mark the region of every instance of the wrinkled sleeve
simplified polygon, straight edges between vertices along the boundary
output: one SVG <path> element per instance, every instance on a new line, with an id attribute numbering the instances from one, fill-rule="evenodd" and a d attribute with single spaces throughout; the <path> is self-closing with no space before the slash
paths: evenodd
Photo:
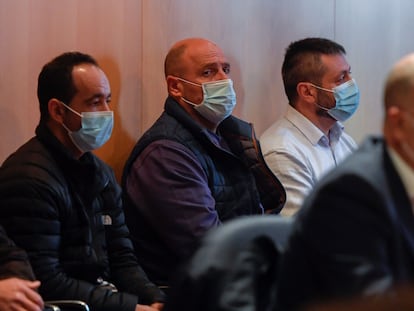
<path id="1" fill-rule="evenodd" d="M 304 200 L 309 192 L 312 188 L 314 183 L 312 175 L 313 175 L 307 163 L 306 159 L 303 159 L 301 154 L 294 154 L 289 151 L 281 149 L 282 150 L 273 150 L 265 154 L 264 158 L 267 164 L 272 171 L 278 178 L 286 190 L 286 203 L 281 213 L 285 215 L 292 215 L 298 211 L 302 205 Z"/>

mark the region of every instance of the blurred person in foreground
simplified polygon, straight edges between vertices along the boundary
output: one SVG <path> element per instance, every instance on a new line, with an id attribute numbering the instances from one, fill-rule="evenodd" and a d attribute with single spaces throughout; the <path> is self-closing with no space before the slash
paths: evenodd
<path id="1" fill-rule="evenodd" d="M 280 268 L 278 296 L 279 310 L 297 310 L 308 304 L 359 296 L 374 297 L 380 296 L 394 299 L 394 289 L 411 286 L 414 281 L 414 87 L 414 53 L 404 57 L 395 64 L 389 74 L 384 87 L 384 110 L 383 137 L 370 137 L 351 155 L 318 182 L 298 214 L 289 243 Z"/>

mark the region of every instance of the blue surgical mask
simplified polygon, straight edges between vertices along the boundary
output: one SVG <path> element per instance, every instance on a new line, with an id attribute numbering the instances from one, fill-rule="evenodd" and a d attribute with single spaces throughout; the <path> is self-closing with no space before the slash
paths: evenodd
<path id="1" fill-rule="evenodd" d="M 85 152 L 94 150 L 100 147 L 107 142 L 111 135 L 113 127 L 113 111 L 105 111 L 85 112 L 79 113 L 74 110 L 62 102 L 61 103 L 72 112 L 81 117 L 81 128 L 77 131 L 73 131 L 69 130 L 65 124 L 62 124 L 67 131 L 72 141 L 77 147 L 80 151 Z"/>
<path id="2" fill-rule="evenodd" d="M 236 95 L 233 87 L 233 83 L 231 79 L 227 79 L 203 83 L 201 84 L 194 83 L 178 77 L 179 80 L 193 85 L 202 87 L 203 93 L 203 100 L 200 104 L 196 104 L 184 98 L 181 99 L 189 104 L 193 105 L 195 110 L 212 123 L 218 124 L 226 118 L 230 116 L 236 104 Z"/>
<path id="3" fill-rule="evenodd" d="M 332 89 L 328 89 L 317 86 L 313 84 L 312 85 L 317 88 L 326 91 L 334 93 L 336 104 L 334 108 L 328 108 L 317 105 L 322 109 L 326 110 L 328 114 L 337 120 L 343 122 L 350 118 L 354 114 L 357 109 L 359 105 L 360 93 L 357 85 L 355 79 L 351 79 L 346 82 Z"/>

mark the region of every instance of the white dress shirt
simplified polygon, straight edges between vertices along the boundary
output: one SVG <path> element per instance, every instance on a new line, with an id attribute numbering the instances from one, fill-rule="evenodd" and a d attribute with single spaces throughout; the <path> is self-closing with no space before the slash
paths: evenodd
<path id="1" fill-rule="evenodd" d="M 293 215 L 301 206 L 306 196 L 320 177 L 336 165 L 358 147 L 353 139 L 343 131 L 343 125 L 338 122 L 331 129 L 328 137 L 317 127 L 313 123 L 291 106 L 289 106 L 284 117 L 276 122 L 264 132 L 260 138 L 260 142 L 265 160 L 268 166 L 279 179 L 285 188 L 287 195 L 287 200 L 285 206 L 282 210 L 282 215 Z"/>

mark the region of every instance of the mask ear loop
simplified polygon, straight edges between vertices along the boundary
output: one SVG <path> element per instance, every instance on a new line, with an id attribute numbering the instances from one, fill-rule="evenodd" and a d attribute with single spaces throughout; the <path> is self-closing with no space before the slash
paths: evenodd
<path id="1" fill-rule="evenodd" d="M 309 83 L 309 84 L 317 89 L 318 89 L 332 93 L 336 93 L 334 91 L 329 89 L 318 86 L 310 82 Z M 317 103 L 315 103 L 316 106 L 321 109 L 325 111 L 328 111 L 333 108 L 328 108 L 324 107 Z M 336 106 L 336 100 L 335 102 L 335 108 Z"/>
<path id="2" fill-rule="evenodd" d="M 188 100 L 183 97 L 181 97 L 182 100 L 187 103 L 194 107 L 195 107 L 199 106 L 203 104 L 203 102 L 199 104 L 196 104 Z"/>
<path id="3" fill-rule="evenodd" d="M 68 109 L 72 112 L 79 116 L 80 117 L 82 117 L 82 114 L 79 113 L 64 103 L 65 102 L 60 101 L 61 105 L 62 104 Z"/>
<path id="4" fill-rule="evenodd" d="M 312 86 L 318 89 L 333 93 L 335 93 L 335 91 L 330 89 L 324 88 L 316 85 L 312 83 L 310 83 Z"/>
<path id="5" fill-rule="evenodd" d="M 179 77 L 175 77 L 179 80 L 185 82 L 192 85 L 201 87 L 203 85 L 195 83 Z"/>
<path id="6" fill-rule="evenodd" d="M 74 113 L 80 117 L 82 118 L 82 114 L 79 113 L 64 103 L 65 102 L 59 101 L 63 106 L 73 113 Z M 70 134 L 74 131 L 71 131 L 63 122 L 62 124 L 63 128 Z"/>
<path id="7" fill-rule="evenodd" d="M 181 97 L 182 100 L 187 103 L 195 107 L 202 105 L 204 101 L 205 94 L 205 90 L 202 84 L 198 84 L 187 80 L 179 77 L 175 77 L 179 80 L 192 85 L 197 86 L 202 88 L 203 92 L 203 99 L 201 103 L 200 104 L 196 104 L 188 100 L 183 97 Z"/>

